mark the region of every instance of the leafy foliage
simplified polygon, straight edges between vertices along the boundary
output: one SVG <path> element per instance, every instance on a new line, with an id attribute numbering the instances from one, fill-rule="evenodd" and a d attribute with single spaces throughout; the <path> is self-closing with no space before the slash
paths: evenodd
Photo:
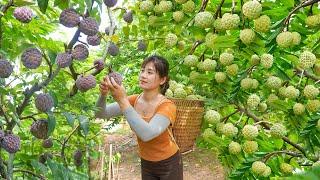
<path id="1" fill-rule="evenodd" d="M 228 170 L 229 179 L 266 179 L 270 177 L 291 176 L 280 171 L 280 164 L 286 162 L 293 166 L 295 170 L 310 171 L 308 176 L 314 177 L 317 170 L 308 166 L 319 160 L 320 139 L 319 135 L 319 107 L 310 107 L 311 100 L 304 95 L 304 87 L 311 84 L 319 89 L 320 24 L 311 25 L 308 19 L 312 16 L 318 17 L 320 13 L 316 6 L 317 0 L 310 0 L 301 2 L 292 0 L 266 1 L 261 2 L 262 11 L 260 15 L 269 15 L 271 25 L 267 31 L 258 33 L 253 20 L 249 20 L 242 11 L 243 4 L 250 1 L 238 2 L 230 0 L 220 1 L 195 1 L 195 9 L 191 12 L 185 12 L 181 22 L 176 22 L 173 18 L 173 12 L 185 9 L 178 1 L 172 1 L 171 10 L 163 12 L 155 8 L 149 12 L 141 12 L 141 4 L 146 1 L 131 2 L 125 0 L 114 8 L 106 8 L 102 0 L 60 0 L 14 1 L 6 0 L 0 3 L 0 58 L 8 60 L 14 67 L 14 71 L 9 78 L 0 79 L 0 125 L 3 130 L 19 135 L 21 142 L 20 151 L 15 154 L 13 173 L 18 174 L 24 173 L 18 169 L 24 169 L 37 174 L 25 175 L 29 177 L 39 174 L 51 178 L 87 179 L 88 163 L 81 168 L 76 169 L 72 159 L 72 153 L 76 148 L 87 152 L 88 156 L 96 157 L 98 153 L 93 150 L 100 142 L 99 138 L 101 126 L 94 117 L 95 105 L 99 92 L 97 87 L 84 93 L 79 92 L 75 82 L 80 74 L 93 74 L 98 82 L 107 74 L 106 70 L 96 70 L 93 65 L 94 60 L 101 59 L 123 74 L 127 93 L 132 94 L 142 91 L 137 87 L 139 69 L 143 59 L 150 54 L 159 54 L 168 59 L 170 66 L 170 78 L 177 82 L 191 87 L 191 93 L 200 95 L 205 98 L 205 105 L 207 110 L 213 109 L 219 112 L 222 117 L 219 124 L 211 124 L 205 120 L 202 128 L 214 130 L 216 134 L 208 138 L 199 138 L 197 142 L 198 146 L 215 149 L 219 154 L 221 161 Z M 86 36 L 76 28 L 68 29 L 71 35 L 64 35 L 65 29 L 59 23 L 60 13 L 70 6 L 81 16 L 94 18 L 100 26 L 99 36 L 103 39 L 99 47 L 88 46 L 91 54 L 85 61 L 73 61 L 69 68 L 57 68 L 56 56 L 60 53 L 70 53 L 75 45 L 81 43 L 86 44 Z M 260 133 L 254 140 L 258 145 L 258 150 L 252 153 L 244 152 L 234 155 L 229 153 L 228 146 L 233 141 L 242 145 L 247 141 L 242 135 L 242 128 L 248 124 L 258 127 Z M 36 139 L 30 134 L 29 129 L 33 121 L 38 119 L 48 119 L 48 133 L 54 140 L 54 146 L 48 150 L 42 147 L 41 140 Z M 38 48 L 44 57 L 40 68 L 29 70 L 21 62 L 21 54 L 29 47 Z M 35 95 L 41 92 L 49 93 L 54 101 L 54 108 L 45 113 L 39 113 L 34 104 Z M 283 48 L 278 45 L 278 36 L 282 31 L 298 32 L 302 39 L 298 43 L 287 48 Z M 197 66 L 191 67 L 184 65 L 185 57 L 192 54 L 197 57 L 197 63 L 202 62 L 206 59 L 215 60 L 217 64 L 213 71 L 202 70 Z M 34 14 L 33 19 L 30 23 L 22 23 L 13 17 L 15 7 L 21 6 L 31 8 Z M 197 12 L 209 11 L 215 20 L 208 29 L 194 25 Z M 271 173 L 266 177 L 259 177 L 251 171 L 252 162 L 263 160 L 271 169 Z M 238 67 L 237 72 L 233 75 L 227 72 L 228 67 L 221 63 L 220 56 L 224 51 L 234 55 L 232 63 Z M 310 51 L 318 58 L 311 68 L 302 69 L 300 55 L 305 51 Z M 240 22 L 232 29 L 227 29 L 217 23 L 228 23 L 223 18 L 226 13 L 238 15 Z M 270 128 L 275 123 L 282 123 L 286 129 L 286 137 L 278 138 L 270 136 Z M 242 29 L 255 29 L 255 39 L 251 44 L 244 44 L 239 38 Z M 265 84 L 270 75 L 282 79 L 281 88 L 273 89 Z M 247 105 L 247 99 L 252 94 L 257 94 L 260 102 L 257 108 L 250 109 Z M 178 41 L 173 47 L 167 47 L 165 41 L 168 33 L 176 34 Z M 231 123 L 237 131 L 235 136 L 227 136 L 223 127 L 225 123 Z M 293 106 L 297 101 L 306 107 L 304 114 L 295 116 Z M 112 56 L 105 51 L 112 42 L 119 47 L 120 54 Z M 289 91 L 280 92 L 291 85 L 300 92 L 296 98 L 288 98 Z M 261 58 L 265 53 L 273 56 L 269 69 L 262 65 Z M 127 23 L 122 19 L 126 10 L 133 10 L 133 23 Z M 45 153 L 51 153 L 54 157 L 41 164 L 36 160 Z M 242 87 L 245 78 L 249 78 L 255 82 L 248 89 Z M 225 81 L 220 83 L 215 77 L 218 72 L 227 74 Z M 146 43 L 147 51 L 141 51 L 136 47 L 141 39 Z M 13 156 L 1 151 L 1 161 L 7 161 Z M 119 122 L 122 118 L 115 118 L 105 129 L 107 130 Z M 251 59 L 253 54 L 260 57 L 260 63 L 254 64 Z M 104 30 L 109 25 L 115 34 L 107 35 Z M 11 173 L 10 167 L 0 162 L 1 169 L 6 169 Z M 13 175 L 0 171 L 1 177 L 6 178 Z M 263 111 L 258 107 L 264 102 L 267 108 Z M 197 72 L 197 78 L 191 78 L 191 72 Z M 151 1 L 155 5 L 159 5 L 160 1 Z M 319 100 L 318 94 L 314 100 Z M 294 174 L 294 179 L 300 176 Z"/>

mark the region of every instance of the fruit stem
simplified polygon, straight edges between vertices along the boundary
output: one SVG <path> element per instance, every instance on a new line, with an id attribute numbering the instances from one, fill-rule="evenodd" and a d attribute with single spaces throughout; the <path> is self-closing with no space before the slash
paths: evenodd
<path id="1" fill-rule="evenodd" d="M 300 79 L 299 80 L 298 85 L 300 85 L 304 72 L 304 70 L 302 70 L 300 75 Z"/>
<path id="2" fill-rule="evenodd" d="M 108 68 L 110 74 L 111 73 L 113 72 L 112 67 L 112 65 L 111 64 Z"/>
<path id="3" fill-rule="evenodd" d="M 87 70 L 86 70 L 81 74 L 84 74 L 89 71 L 93 69 L 95 69 L 96 65 L 97 67 L 98 65 L 99 64 L 95 65 Z"/>
<path id="4" fill-rule="evenodd" d="M 244 114 L 244 112 L 242 112 L 240 117 L 239 120 L 234 124 L 237 125 L 241 122 L 241 121 Z"/>

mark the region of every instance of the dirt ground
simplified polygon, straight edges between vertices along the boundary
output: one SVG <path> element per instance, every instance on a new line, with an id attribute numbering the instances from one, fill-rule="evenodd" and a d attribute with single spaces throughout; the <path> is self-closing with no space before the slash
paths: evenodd
<path id="1" fill-rule="evenodd" d="M 116 180 L 141 180 L 140 169 L 140 159 L 137 153 L 137 144 L 135 135 L 134 135 L 126 124 L 123 124 L 118 130 L 111 133 L 106 133 L 104 137 L 105 151 L 105 156 L 108 157 L 110 144 L 112 144 L 113 150 L 113 155 L 119 153 L 121 156 L 120 160 L 118 164 L 114 160 L 113 169 L 113 178 Z M 217 158 L 216 154 L 212 151 L 206 149 L 194 148 L 194 150 L 190 152 L 183 155 L 183 160 L 184 180 L 199 180 L 208 179 L 221 180 L 225 179 L 224 169 Z M 101 167 L 101 161 L 92 161 L 91 168 L 96 177 L 100 177 L 99 170 Z M 104 180 L 108 178 L 107 171 L 108 173 L 108 168 L 105 168 Z M 104 165 L 104 167 L 108 167 L 107 161 Z"/>

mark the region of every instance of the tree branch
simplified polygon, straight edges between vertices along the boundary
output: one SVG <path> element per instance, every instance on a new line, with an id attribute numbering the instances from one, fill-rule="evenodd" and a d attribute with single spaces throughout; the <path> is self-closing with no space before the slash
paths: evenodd
<path id="1" fill-rule="evenodd" d="M 201 12 L 205 10 L 209 1 L 210 0 L 202 0 L 202 2 L 200 10 L 197 12 Z"/>
<path id="2" fill-rule="evenodd" d="M 67 46 L 67 50 L 71 49 L 77 41 L 81 42 L 82 43 L 87 45 L 87 44 L 82 42 L 78 40 L 80 35 L 80 31 L 79 28 L 78 28 L 69 44 Z M 77 77 L 78 77 L 79 73 L 76 72 L 73 66 L 73 64 L 72 63 L 69 67 L 69 69 L 71 73 L 74 80 L 76 81 Z M 74 84 L 68 95 L 68 97 L 72 97 L 73 96 L 78 92 L 78 88 L 77 88 L 76 84 Z M 84 16 L 87 17 L 89 16 L 90 12 L 91 11 L 93 6 L 94 0 L 92 0 L 91 6 L 87 8 L 85 13 Z M 92 74 L 96 75 L 100 73 L 102 71 L 96 71 Z M 109 12 L 109 7 L 108 9 L 108 14 Z M 105 53 L 106 55 L 106 50 Z"/>
<path id="3" fill-rule="evenodd" d="M 11 83 L 21 77 L 21 75 L 19 76 L 15 76 L 14 79 L 12 79 L 9 83 L 4 86 L 7 88 L 8 86 L 10 86 Z M 1 47 L 1 46 L 0 46 Z M 1 49 L 1 48 L 0 49 Z"/>
<path id="4" fill-rule="evenodd" d="M 243 30 L 245 26 L 245 18 L 243 12 L 241 11 L 242 25 Z M 242 9 L 244 3 L 243 0 L 240 0 L 240 5 L 241 3 L 240 9 Z"/>
<path id="5" fill-rule="evenodd" d="M 214 16 L 216 20 L 218 17 L 220 13 L 221 15 L 221 9 L 223 5 L 225 0 L 221 0 L 220 4 L 218 6 Z"/>
<path id="6" fill-rule="evenodd" d="M 3 179 L 8 179 L 7 174 L 6 167 L 3 161 L 2 156 L 0 156 L 0 171 L 1 177 L 5 178 Z"/>
<path id="7" fill-rule="evenodd" d="M 3 115 L 5 119 L 6 123 L 9 123 L 9 119 L 4 110 L 2 106 L 2 104 L 0 104 L 0 115 Z"/>
<path id="8" fill-rule="evenodd" d="M 52 64 L 51 64 L 49 59 L 46 53 L 41 49 L 42 53 L 43 56 L 47 63 L 49 67 L 49 74 L 52 74 L 53 67 Z"/>
<path id="9" fill-rule="evenodd" d="M 67 142 L 68 142 L 71 137 L 76 131 L 79 127 L 80 125 L 78 124 L 71 132 L 64 140 L 62 144 L 61 155 L 61 156 L 63 160 L 64 166 L 67 167 L 67 163 L 64 150 L 65 150 Z"/>
<path id="10" fill-rule="evenodd" d="M 235 0 L 232 0 L 232 4 L 231 13 L 233 14 L 235 10 Z"/>
<path id="11" fill-rule="evenodd" d="M 270 153 L 269 153 L 263 158 L 263 162 L 266 163 L 272 156 L 280 154 L 285 154 L 295 157 L 302 157 L 303 155 L 299 153 L 288 151 L 275 151 Z"/>
<path id="12" fill-rule="evenodd" d="M 319 81 L 320 80 L 320 76 L 315 76 L 317 75 L 312 74 L 307 71 L 304 70 L 303 72 L 303 76 L 304 75 L 309 78 L 315 81 Z M 302 73 L 302 70 L 297 68 L 294 69 L 294 70 L 297 75 L 298 73 L 298 75 Z"/>
<path id="13" fill-rule="evenodd" d="M 72 63 L 69 67 L 69 69 L 74 80 L 76 80 L 78 75 L 80 74 L 76 72 L 73 66 L 73 65 Z"/>
<path id="14" fill-rule="evenodd" d="M 13 6 L 13 0 L 9 0 L 4 6 L 3 5 L 0 11 L 3 13 L 0 13 L 0 20 L 2 18 L 8 9 L 12 6 Z"/>
<path id="15" fill-rule="evenodd" d="M 79 37 L 80 37 L 80 32 L 79 28 L 78 28 L 74 35 L 72 39 L 67 46 L 67 50 L 73 49 L 72 48 L 76 42 L 77 42 Z"/>
<path id="16" fill-rule="evenodd" d="M 230 117 L 235 114 L 239 112 L 238 108 L 237 110 L 232 113 L 221 119 L 221 122 L 226 123 L 226 122 L 229 118 Z"/>
<path id="17" fill-rule="evenodd" d="M 35 92 L 40 90 L 44 87 L 48 85 L 59 72 L 60 70 L 59 66 L 53 73 L 49 74 L 49 76 L 42 82 L 40 84 L 36 83 L 30 88 L 32 89 L 27 88 L 23 93 L 25 96 L 23 102 L 16 108 L 16 112 L 19 117 L 20 117 L 24 109 L 28 104 L 30 99 Z M 16 122 L 12 120 L 11 122 L 7 124 L 7 130 L 12 130 L 16 123 Z"/>
<path id="18" fill-rule="evenodd" d="M 35 113 L 34 115 L 24 116 L 25 117 L 20 117 L 20 120 L 27 119 L 33 119 L 34 121 L 38 120 L 33 116 L 36 115 Z M 39 113 L 38 112 L 38 114 L 39 114 Z"/>
<path id="19" fill-rule="evenodd" d="M 292 10 L 285 19 L 284 21 L 282 30 L 279 32 L 282 32 L 285 26 L 289 26 L 289 22 L 291 17 L 295 12 L 301 8 L 308 6 L 320 1 L 320 0 L 309 0 L 305 1 L 301 3 Z"/>
<path id="20" fill-rule="evenodd" d="M 194 43 L 190 51 L 189 50 L 189 55 L 192 55 L 197 47 L 204 42 L 202 41 L 198 40 L 195 42 Z"/>
<path id="21" fill-rule="evenodd" d="M 252 118 L 255 122 L 258 122 L 263 121 L 254 114 L 246 109 L 242 107 L 238 106 L 239 111 L 244 112 L 247 116 Z M 293 142 L 289 139 L 286 137 L 282 137 L 283 140 L 297 149 L 302 153 L 303 153 L 304 156 L 306 156 L 306 151 L 299 145 Z M 270 128 L 270 126 L 269 125 L 265 123 L 261 123 L 261 124 L 264 128 L 269 130 Z"/>

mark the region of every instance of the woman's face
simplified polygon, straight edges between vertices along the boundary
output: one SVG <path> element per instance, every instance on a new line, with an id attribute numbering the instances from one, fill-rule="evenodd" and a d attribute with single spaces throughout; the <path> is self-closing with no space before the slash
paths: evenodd
<path id="1" fill-rule="evenodd" d="M 146 64 L 144 68 L 141 69 L 139 76 L 139 86 L 144 90 L 150 90 L 159 89 L 160 85 L 164 84 L 166 79 L 165 77 L 161 78 L 156 70 L 153 62 L 150 62 Z"/>

